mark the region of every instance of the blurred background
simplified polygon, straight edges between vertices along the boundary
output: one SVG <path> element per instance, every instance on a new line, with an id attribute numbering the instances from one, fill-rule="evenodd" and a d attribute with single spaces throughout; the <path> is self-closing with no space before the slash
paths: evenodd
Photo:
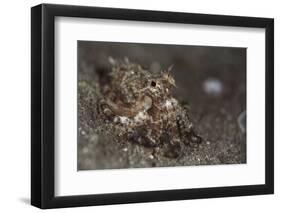
<path id="1" fill-rule="evenodd" d="M 246 163 L 246 48 L 217 47 L 197 46 L 150 44 L 119 43 L 108 42 L 78 41 L 78 82 L 88 82 L 87 86 L 78 87 L 79 98 L 78 103 L 79 125 L 78 150 L 78 170 L 141 167 L 166 166 L 199 165 L 227 164 Z M 147 150 L 129 145 L 124 147 L 108 142 L 106 146 L 103 141 L 93 136 L 96 125 L 93 113 L 88 112 L 95 103 L 93 95 L 89 90 L 95 90 L 94 86 L 97 81 L 97 73 L 104 72 L 110 72 L 111 68 L 108 62 L 109 57 L 120 59 L 127 57 L 132 61 L 153 72 L 168 68 L 171 64 L 173 67 L 172 74 L 175 78 L 177 87 L 174 91 L 174 96 L 180 101 L 187 103 L 190 107 L 190 115 L 198 132 L 203 136 L 204 141 L 197 150 L 187 150 L 185 155 L 180 159 L 173 160 L 164 158 L 152 159 L 146 156 Z M 90 93 L 93 97 L 87 97 Z"/>

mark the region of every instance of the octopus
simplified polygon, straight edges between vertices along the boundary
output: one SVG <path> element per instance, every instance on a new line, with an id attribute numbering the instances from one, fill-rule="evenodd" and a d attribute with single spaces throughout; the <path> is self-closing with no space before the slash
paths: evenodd
<path id="1" fill-rule="evenodd" d="M 176 83 L 174 78 L 171 73 L 172 67 L 155 73 L 151 72 L 140 65 L 136 63 L 130 62 L 128 58 L 120 60 L 109 58 L 112 69 L 108 76 L 107 84 L 102 88 L 103 98 L 100 102 L 101 111 L 107 119 L 110 119 L 114 124 L 122 129 L 120 136 L 127 140 L 147 147 L 152 147 L 155 153 L 161 148 L 166 147 L 165 156 L 170 157 L 178 157 L 181 153 L 184 146 L 198 145 L 203 139 L 196 132 L 193 124 L 190 118 L 188 107 L 178 101 L 172 94 L 172 90 L 176 88 Z"/>

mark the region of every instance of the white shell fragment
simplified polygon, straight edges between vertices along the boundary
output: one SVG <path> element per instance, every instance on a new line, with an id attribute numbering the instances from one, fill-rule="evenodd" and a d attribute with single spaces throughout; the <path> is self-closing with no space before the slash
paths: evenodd
<path id="1" fill-rule="evenodd" d="M 242 111 L 244 112 L 241 112 L 237 119 L 238 124 L 240 128 L 243 133 L 246 133 L 246 111 Z"/>

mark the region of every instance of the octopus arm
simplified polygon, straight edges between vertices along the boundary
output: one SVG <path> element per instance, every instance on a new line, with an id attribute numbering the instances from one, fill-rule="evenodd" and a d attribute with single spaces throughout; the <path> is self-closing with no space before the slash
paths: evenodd
<path id="1" fill-rule="evenodd" d="M 152 100 L 150 97 L 146 96 L 145 96 L 141 98 L 131 107 L 127 107 L 120 104 L 117 104 L 113 102 L 110 100 L 106 100 L 106 103 L 110 109 L 115 115 L 128 117 L 130 118 L 135 117 L 138 113 L 142 111 L 146 111 L 151 108 L 152 104 Z"/>

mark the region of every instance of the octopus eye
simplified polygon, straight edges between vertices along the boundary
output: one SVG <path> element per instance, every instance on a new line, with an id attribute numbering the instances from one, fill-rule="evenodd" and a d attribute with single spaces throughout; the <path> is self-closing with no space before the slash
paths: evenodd
<path id="1" fill-rule="evenodd" d="M 156 82 L 155 81 L 151 81 L 151 86 L 154 87 L 156 86 Z"/>

